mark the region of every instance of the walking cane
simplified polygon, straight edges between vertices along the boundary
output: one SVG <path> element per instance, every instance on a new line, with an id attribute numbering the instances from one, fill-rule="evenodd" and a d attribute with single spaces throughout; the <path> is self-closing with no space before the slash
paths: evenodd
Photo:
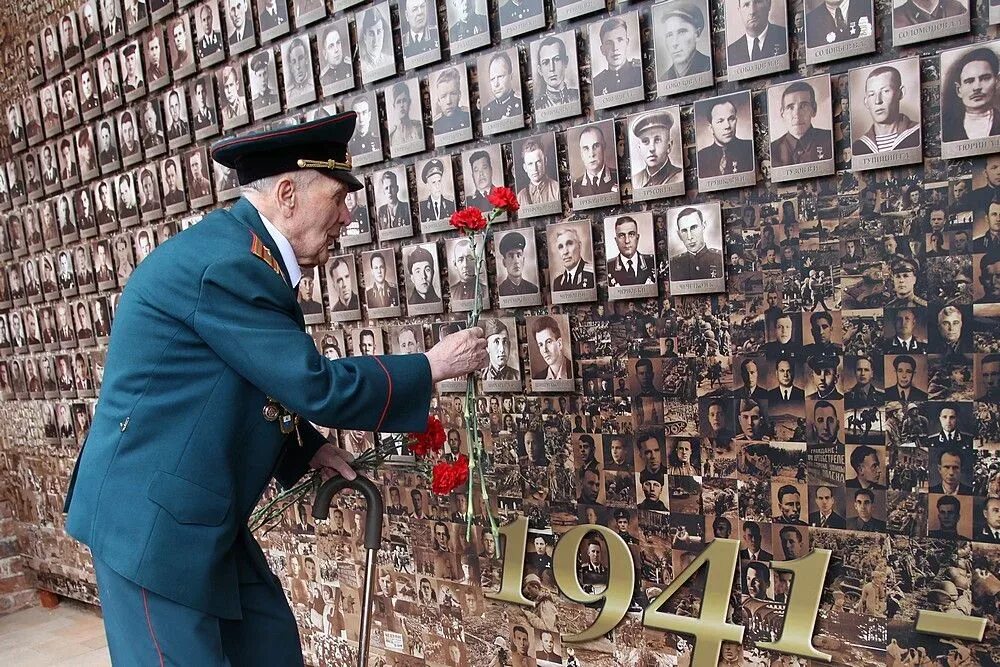
<path id="1" fill-rule="evenodd" d="M 355 490 L 364 496 L 367 506 L 367 512 L 364 539 L 366 551 L 363 597 L 362 601 L 358 667 L 367 667 L 370 638 L 371 609 L 375 579 L 374 575 L 377 553 L 380 547 L 384 510 L 384 500 L 377 486 L 366 477 L 359 475 L 352 481 L 338 476 L 325 481 L 317 491 L 311 515 L 316 519 L 328 519 L 329 509 L 335 495 L 347 488 Z"/>

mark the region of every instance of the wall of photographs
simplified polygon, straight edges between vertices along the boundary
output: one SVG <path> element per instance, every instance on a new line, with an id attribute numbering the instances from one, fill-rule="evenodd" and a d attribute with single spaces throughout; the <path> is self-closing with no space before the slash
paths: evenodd
<path id="1" fill-rule="evenodd" d="M 463 323 L 475 289 L 470 245 L 448 231 L 447 217 L 461 204 L 481 205 L 492 184 L 515 187 L 523 209 L 497 227 L 489 258 L 491 364 L 481 382 L 496 511 L 530 521 L 525 588 L 534 610 L 490 602 L 482 593 L 498 585 L 497 547 L 486 530 L 465 541 L 461 497 L 438 499 L 413 474 L 389 472 L 382 479 L 390 513 L 377 581 L 376 652 L 384 665 L 681 664 L 691 642 L 642 628 L 637 613 L 601 641 L 564 646 L 557 631 L 585 626 L 595 611 L 563 600 L 554 590 L 551 556 L 557 537 L 579 522 L 609 525 L 627 541 L 637 566 L 636 610 L 640 610 L 717 535 L 744 542 L 730 614 L 747 628 L 746 647 L 726 646 L 722 664 L 790 664 L 753 646 L 779 632 L 790 581 L 767 565 L 820 546 L 834 551 L 815 642 L 840 664 L 922 664 L 915 651 L 986 665 L 1000 661 L 1000 498 L 1000 199 L 1000 118 L 996 3 L 780 0 L 635 2 L 478 0 L 365 2 L 304 0 L 89 0 L 82 4 L 29 9 L 5 44 L 8 84 L 0 96 L 7 118 L 0 192 L 0 391 L 4 400 L 0 493 L 20 517 L 28 562 L 45 588 L 93 602 L 96 594 L 88 554 L 62 533 L 61 501 L 100 388 L 105 348 L 118 294 L 138 262 L 173 235 L 239 195 L 233 175 L 209 161 L 208 147 L 220 136 L 356 110 L 360 119 L 350 152 L 366 183 L 335 257 L 300 284 L 300 302 L 323 354 L 418 353 Z M 329 524 L 316 525 L 303 505 L 261 543 L 288 590 L 311 664 L 353 664 L 360 608 L 361 505 L 344 497 Z M 912 633 L 919 607 L 989 617 L 986 641 L 973 647 Z M 437 401 L 452 453 L 464 449 L 459 383 L 442 383 Z M 606 549 L 598 539 L 581 548 L 578 573 L 588 590 L 600 590 L 609 575 Z M 697 587 L 670 601 L 670 611 L 697 615 Z M 354 453 L 372 445 L 376 433 L 335 433 Z"/>

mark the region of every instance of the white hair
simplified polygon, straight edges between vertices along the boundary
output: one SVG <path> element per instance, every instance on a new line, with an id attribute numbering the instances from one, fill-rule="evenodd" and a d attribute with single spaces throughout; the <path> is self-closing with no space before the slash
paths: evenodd
<path id="1" fill-rule="evenodd" d="M 304 188 L 313 182 L 319 175 L 318 171 L 310 169 L 311 170 L 292 171 L 265 177 L 255 180 L 241 186 L 241 194 L 246 194 L 250 192 L 261 194 L 270 194 L 281 179 L 287 178 L 293 182 L 297 188 Z"/>

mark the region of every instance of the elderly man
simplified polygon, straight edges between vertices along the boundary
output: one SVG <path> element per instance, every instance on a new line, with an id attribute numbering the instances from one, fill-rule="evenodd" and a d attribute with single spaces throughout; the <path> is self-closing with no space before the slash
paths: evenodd
<path id="1" fill-rule="evenodd" d="M 552 284 L 553 291 L 562 291 L 594 288 L 596 284 L 593 268 L 582 256 L 582 248 L 578 231 L 573 227 L 564 227 L 557 232 L 554 239 L 556 253 L 562 264 L 563 271 L 554 280 Z"/>
<path id="2" fill-rule="evenodd" d="M 489 203 L 488 196 L 496 185 L 493 180 L 493 164 L 489 153 L 484 150 L 477 150 L 470 155 L 468 164 L 471 170 L 472 180 L 475 190 L 471 193 L 467 193 L 466 197 L 465 206 L 478 208 L 482 211 L 490 211 L 493 205 Z"/>
<path id="3" fill-rule="evenodd" d="M 581 131 L 578 138 L 578 147 L 580 158 L 585 170 L 581 176 L 573 180 L 572 185 L 573 198 L 584 197 L 618 192 L 619 186 L 617 170 L 613 166 L 614 150 L 611 151 L 612 165 L 608 165 L 607 143 L 604 133 L 597 124 L 588 126 Z"/>
<path id="4" fill-rule="evenodd" d="M 480 370 L 488 360 L 481 329 L 472 328 L 448 337 L 426 354 L 326 360 L 305 329 L 294 291 L 303 271 L 324 264 L 346 218 L 345 194 L 363 188 L 347 162 L 347 141 L 354 129 L 354 114 L 225 140 L 213 147 L 213 158 L 236 171 L 245 194 L 231 209 L 218 209 L 150 255 L 131 275 L 117 306 L 113 339 L 107 355 L 101 400 L 67 494 L 67 532 L 91 546 L 112 659 L 117 664 L 303 664 L 296 624 L 282 589 L 246 524 L 273 472 L 282 486 L 289 489 L 312 465 L 326 478 L 338 473 L 353 479 L 348 457 L 309 424 L 347 429 L 401 431 L 425 428 L 433 383 Z"/>
<path id="5" fill-rule="evenodd" d="M 428 0 L 405 0 L 401 5 L 400 30 L 402 37 L 403 54 L 405 58 L 416 56 L 436 48 L 440 45 L 436 22 L 429 22 Z"/>
<path id="6" fill-rule="evenodd" d="M 456 280 L 450 283 L 450 292 L 453 300 L 470 300 L 475 298 L 475 294 L 477 278 L 475 274 L 475 249 L 471 240 L 467 238 L 461 238 L 454 245 L 452 255 L 452 263 Z"/>
<path id="7" fill-rule="evenodd" d="M 674 122 L 671 114 L 658 109 L 641 116 L 632 126 L 632 132 L 639 145 L 637 157 L 641 158 L 643 167 L 632 173 L 633 188 L 643 188 L 663 185 L 683 179 L 683 171 L 681 167 L 673 164 L 670 159 L 673 143 L 672 129 Z"/>
<path id="8" fill-rule="evenodd" d="M 520 380 L 520 375 L 517 369 L 507 364 L 510 357 L 510 334 L 507 327 L 500 319 L 491 318 L 484 321 L 484 326 L 487 343 L 487 349 L 489 356 L 489 364 L 483 371 L 482 380 Z"/>
<path id="9" fill-rule="evenodd" d="M 507 118 L 513 118 L 522 116 L 523 108 L 521 99 L 515 92 L 512 86 L 512 79 L 513 65 L 507 52 L 502 51 L 490 56 L 488 71 L 488 80 L 493 98 L 482 110 L 481 119 L 482 123 L 491 123 Z"/>
<path id="10" fill-rule="evenodd" d="M 446 219 L 456 210 L 454 200 L 444 197 L 443 186 L 444 165 L 440 159 L 434 158 L 426 162 L 420 173 L 421 179 L 428 189 L 428 197 L 420 201 L 419 208 L 421 221 L 425 222 Z"/>
<path id="11" fill-rule="evenodd" d="M 864 105 L 873 120 L 871 126 L 852 143 L 852 155 L 865 155 L 921 147 L 920 124 L 914 121 L 900 111 L 900 102 L 906 92 L 899 70 L 892 66 L 882 65 L 870 70 L 865 82 Z"/>
<path id="12" fill-rule="evenodd" d="M 816 128 L 813 124 L 818 108 L 815 90 L 807 81 L 796 81 L 786 87 L 781 96 L 780 114 L 787 132 L 771 142 L 771 166 L 792 166 L 832 158 L 833 144 L 832 131 Z"/>
<path id="13" fill-rule="evenodd" d="M 945 354 L 957 354 L 966 351 L 966 340 L 967 336 L 963 336 L 964 322 L 963 311 L 953 305 L 948 305 L 941 309 L 937 316 L 937 334 L 929 347 L 930 352 Z"/>

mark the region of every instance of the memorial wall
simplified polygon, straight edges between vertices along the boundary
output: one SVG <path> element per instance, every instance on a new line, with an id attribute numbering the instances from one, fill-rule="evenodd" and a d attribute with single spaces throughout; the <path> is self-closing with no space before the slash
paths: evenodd
<path id="1" fill-rule="evenodd" d="M 298 298 L 317 346 L 325 356 L 420 353 L 464 322 L 475 292 L 474 248 L 447 222 L 458 207 L 481 206 L 494 185 L 515 190 L 521 210 L 496 224 L 487 254 L 489 363 L 479 387 L 491 504 L 503 521 L 526 518 L 523 594 L 533 607 L 492 600 L 504 568 L 489 526 L 476 525 L 466 540 L 464 495 L 436 496 L 417 474 L 402 467 L 379 474 L 388 509 L 376 580 L 373 665 L 688 665 L 696 637 L 658 630 L 642 613 L 717 537 L 741 540 L 725 619 L 744 628 L 743 645 L 724 644 L 719 665 L 812 664 L 758 645 L 780 637 L 795 576 L 779 567 L 816 549 L 831 550 L 812 644 L 839 665 L 997 665 L 1000 661 L 1000 159 L 1000 4 L 965 0 L 836 0 L 493 1 L 151 0 L 91 0 L 29 9 L 4 36 L 6 134 L 0 152 L 0 395 L 0 498 L 13 505 L 27 562 L 42 588 L 94 603 L 97 591 L 88 552 L 63 532 L 62 499 L 98 397 L 116 300 L 138 262 L 209 212 L 240 197 L 234 174 L 212 161 L 209 148 L 218 138 L 354 110 L 359 118 L 349 151 L 367 189 L 349 198 L 352 218 L 329 262 L 301 280 Z M 364 503 L 344 495 L 326 523 L 313 521 L 306 503 L 291 508 L 277 528 L 258 537 L 293 606 L 309 664 L 349 665 L 356 659 L 362 582 Z M 587 535 L 569 561 L 584 594 L 609 595 L 625 567 L 635 580 L 623 623 L 595 640 L 564 641 L 593 623 L 601 604 L 571 602 L 558 588 L 552 564 L 558 539 L 580 523 L 606 526 L 628 550 L 624 559 L 597 533 Z M 463 381 L 440 384 L 436 401 L 451 456 L 468 450 Z M 916 633 L 919 609 L 988 619 L 982 642 Z M 678 617 L 699 617 L 707 581 L 702 570 L 659 608 Z M 341 431 L 330 434 L 355 455 L 374 446 L 381 434 Z"/>

